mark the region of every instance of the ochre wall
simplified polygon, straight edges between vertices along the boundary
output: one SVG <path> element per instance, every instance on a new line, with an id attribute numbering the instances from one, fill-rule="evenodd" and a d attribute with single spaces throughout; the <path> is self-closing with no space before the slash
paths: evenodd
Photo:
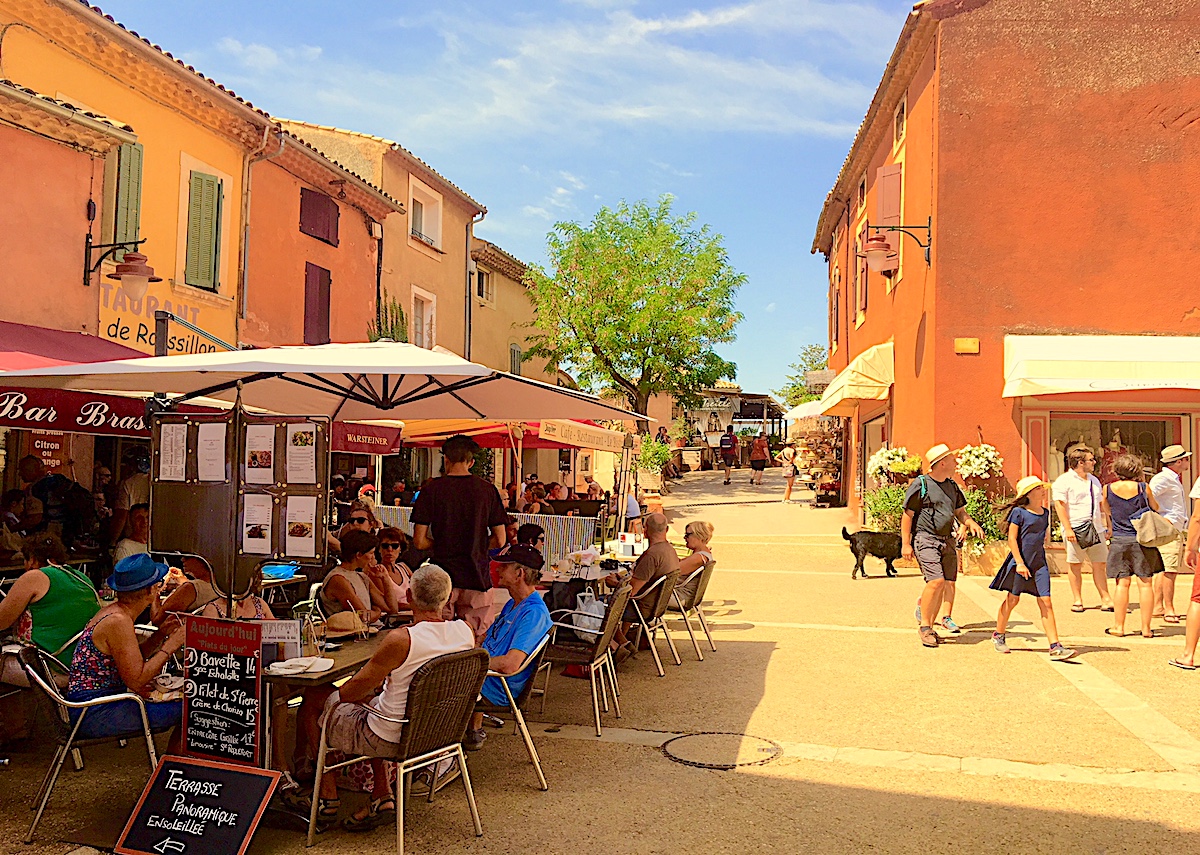
<path id="1" fill-rule="evenodd" d="M 510 367 L 510 345 L 515 343 L 521 346 L 523 353 L 529 349 L 527 335 L 532 331 L 523 325 L 533 320 L 534 311 L 525 286 L 479 261 L 478 267 L 490 273 L 495 292 L 495 301 L 489 304 L 473 296 L 472 339 L 471 360 L 507 372 Z M 557 374 L 545 371 L 546 363 L 544 359 L 533 358 L 523 361 L 521 368 L 521 375 L 553 384 Z"/>
<path id="2" fill-rule="evenodd" d="M 1110 4 L 1098 15 L 1095 2 L 1006 0 L 945 20 L 941 26 L 938 213 L 935 217 L 938 309 L 935 359 L 938 379 L 937 432 L 951 444 L 979 441 L 976 426 L 1014 465 L 1022 456 L 1016 402 L 1001 397 L 1004 333 L 1200 334 L 1200 290 L 1195 283 L 1197 249 L 1195 188 L 1200 177 L 1200 55 L 1195 48 L 1200 2 L 1173 0 L 1142 5 Z M 959 336 L 980 338 L 979 356 L 954 356 L 953 339 Z M 1007 466 L 1010 481 L 1021 474 L 1015 466 Z"/>
<path id="3" fill-rule="evenodd" d="M 225 341 L 236 343 L 236 303 L 243 147 L 161 103 L 129 81 L 114 77 L 114 69 L 97 67 L 48 41 L 40 32 L 41 22 L 31 21 L 32 30 L 17 25 L 4 33 L 4 77 L 45 94 L 64 99 L 133 127 L 144 149 L 140 236 L 149 239 L 141 248 L 163 282 L 151 284 L 145 300 L 129 301 L 117 282 L 103 277 L 114 268 L 106 264 L 94 280 L 100 292 L 99 335 L 152 354 L 155 309 L 174 312 Z M 181 195 L 181 171 L 192 168 L 210 168 L 224 174 L 219 289 L 215 294 L 183 284 L 184 245 L 180 235 L 187 200 L 185 179 Z M 103 199 L 102 173 L 93 190 L 98 203 Z M 82 265 L 82 244 L 69 255 Z M 0 26 L 13 20 L 10 14 L 0 11 Z M 93 239 L 100 243 L 102 233 L 98 219 Z M 194 167 L 185 167 L 185 157 L 194 159 Z M 67 14 L 48 7 L 47 15 Z"/>
<path id="4" fill-rule="evenodd" d="M 370 235 L 362 211 L 339 201 L 339 245 L 335 247 L 299 231 L 301 187 L 322 190 L 308 185 L 269 160 L 253 165 L 251 172 L 250 242 L 248 256 L 247 310 L 242 329 L 242 341 L 259 346 L 304 343 L 305 267 L 307 261 L 331 271 L 330 336 L 333 342 L 366 341 L 369 323 L 375 318 L 376 276 L 375 242 Z"/>
<path id="5" fill-rule="evenodd" d="M 91 183 L 103 183 L 104 160 L 35 134 L 0 124 L 0 234 L 0 320 L 96 334 L 99 287 L 84 287 L 82 280 L 83 247 L 87 228 L 86 207 Z"/>

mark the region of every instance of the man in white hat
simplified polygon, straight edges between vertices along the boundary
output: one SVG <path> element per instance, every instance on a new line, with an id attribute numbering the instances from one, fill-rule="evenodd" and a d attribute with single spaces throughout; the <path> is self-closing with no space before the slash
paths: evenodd
<path id="1" fill-rule="evenodd" d="M 911 483 L 905 497 L 902 525 L 902 556 L 908 560 L 915 556 L 926 583 L 920 599 L 919 636 L 924 647 L 936 647 L 941 640 L 932 627 L 946 594 L 947 583 L 956 582 L 958 567 L 957 545 L 969 534 L 982 538 L 983 530 L 967 513 L 965 496 L 953 478 L 956 465 L 956 455 L 945 443 L 932 446 L 926 454 L 927 474 L 921 475 Z M 955 521 L 959 524 L 957 542 L 954 533 Z"/>
<path id="2" fill-rule="evenodd" d="M 1169 624 L 1178 624 L 1180 617 L 1174 610 L 1174 597 L 1176 577 L 1181 568 L 1189 516 L 1182 475 L 1190 469 L 1191 452 L 1178 444 L 1165 447 L 1161 453 L 1162 470 L 1149 481 L 1149 489 L 1159 506 L 1159 512 L 1180 530 L 1180 536 L 1175 542 L 1158 546 L 1166 571 L 1153 577 L 1154 598 L 1153 615 L 1162 617 Z"/>

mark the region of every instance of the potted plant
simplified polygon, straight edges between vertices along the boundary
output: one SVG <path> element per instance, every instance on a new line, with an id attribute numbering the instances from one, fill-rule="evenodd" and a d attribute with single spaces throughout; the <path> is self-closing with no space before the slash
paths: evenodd
<path id="1" fill-rule="evenodd" d="M 646 439 L 642 443 L 637 465 L 644 474 L 640 480 L 644 488 L 662 491 L 664 487 L 662 473 L 671 456 L 671 449 L 667 444 L 658 442 L 652 439 Z"/>
<path id="2" fill-rule="evenodd" d="M 957 472 L 966 485 L 980 488 L 994 495 L 998 494 L 1001 490 L 1004 460 L 995 447 L 985 442 L 978 445 L 968 445 L 957 451 Z"/>
<path id="3" fill-rule="evenodd" d="M 1004 529 L 995 505 L 984 488 L 969 486 L 963 491 L 967 502 L 966 511 L 984 531 L 984 539 L 968 537 L 962 548 L 963 570 L 964 575 L 994 576 L 1008 553 L 1008 546 Z"/>
<path id="4" fill-rule="evenodd" d="M 899 483 L 896 476 L 891 467 L 895 464 L 903 464 L 911 458 L 907 449 L 903 447 L 891 448 L 885 447 L 880 449 L 867 460 L 867 475 L 873 479 L 880 486 L 891 483 Z M 919 472 L 919 458 L 917 458 Z"/>

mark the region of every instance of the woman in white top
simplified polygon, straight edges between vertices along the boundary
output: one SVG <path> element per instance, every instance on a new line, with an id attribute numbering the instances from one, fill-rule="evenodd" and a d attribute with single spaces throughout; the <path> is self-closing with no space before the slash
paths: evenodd
<path id="1" fill-rule="evenodd" d="M 709 544 L 715 528 L 710 522 L 697 521 L 687 524 L 684 533 L 685 544 L 692 552 L 680 560 L 680 583 L 675 589 L 679 597 L 680 602 L 686 604 L 695 593 L 699 580 L 699 576 L 685 582 L 692 573 L 703 568 L 707 563 L 714 560 Z"/>
<path id="2" fill-rule="evenodd" d="M 781 463 L 786 484 L 785 493 L 783 503 L 790 503 L 794 480 L 799 472 L 796 462 L 797 454 L 794 441 L 789 439 L 785 442 L 785 447 L 775 456 L 775 460 Z"/>
<path id="3" fill-rule="evenodd" d="M 341 540 L 341 563 L 326 576 L 320 592 L 321 605 L 327 615 L 343 611 L 366 612 L 365 622 L 369 623 L 377 620 L 387 607 L 386 597 L 364 572 L 375 560 L 374 551 L 379 542 L 373 534 L 360 531 L 350 531 Z"/>
<path id="4" fill-rule="evenodd" d="M 367 567 L 365 572 L 367 577 L 384 595 L 389 613 L 395 613 L 401 610 L 408 610 L 409 589 L 412 571 L 400 558 L 408 548 L 408 540 L 402 531 L 393 527 L 386 527 L 379 531 L 379 549 L 381 560 Z"/>

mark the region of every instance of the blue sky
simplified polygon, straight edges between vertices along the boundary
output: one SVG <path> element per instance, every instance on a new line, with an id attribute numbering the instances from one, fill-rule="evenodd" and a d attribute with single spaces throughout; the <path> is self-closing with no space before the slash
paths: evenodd
<path id="1" fill-rule="evenodd" d="M 490 212 L 477 232 L 527 262 L 544 261 L 545 234 L 556 220 L 589 221 L 599 206 L 673 193 L 679 211 L 692 211 L 725 237 L 732 264 L 749 278 L 737 302 L 745 317 L 736 342 L 720 350 L 738 364 L 738 381 L 749 391 L 777 389 L 802 344 L 826 341 L 825 269 L 810 249 L 815 221 L 878 82 L 912 1 L 754 0 L 730 3 L 579 0 L 512 2 L 445 0 L 428 5 L 370 0 L 341 4 L 327 2 L 106 0 L 104 11 L 274 115 L 345 127 L 392 138 L 404 144 L 485 205 Z"/>

